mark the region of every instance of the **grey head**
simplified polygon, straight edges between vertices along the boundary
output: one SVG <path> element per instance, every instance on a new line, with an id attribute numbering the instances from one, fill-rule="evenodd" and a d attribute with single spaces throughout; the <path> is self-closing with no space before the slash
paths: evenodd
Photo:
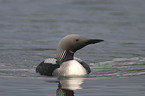
<path id="1" fill-rule="evenodd" d="M 61 63 L 69 60 L 73 60 L 74 53 L 78 50 L 90 44 L 93 44 L 98 43 L 103 41 L 105 40 L 97 39 L 88 39 L 82 36 L 75 34 L 70 34 L 72 35 L 68 35 L 61 39 L 58 45 L 56 54 L 57 56 L 57 60 L 60 65 Z"/>

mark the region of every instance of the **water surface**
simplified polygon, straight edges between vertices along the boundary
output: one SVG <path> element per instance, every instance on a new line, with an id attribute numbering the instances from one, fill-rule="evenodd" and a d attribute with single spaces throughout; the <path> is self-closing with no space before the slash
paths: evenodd
<path id="1" fill-rule="evenodd" d="M 91 45 L 84 48 L 78 51 L 75 56 L 80 58 L 89 64 L 91 68 L 92 72 L 83 82 L 81 89 L 75 91 L 75 95 L 90 96 L 106 96 L 110 95 L 111 96 L 144 96 L 145 83 L 143 79 L 145 74 L 145 26 L 145 14 L 144 10 L 145 8 L 145 4 L 144 0 L 76 0 L 14 0 L 16 1 L 8 0 L 0 0 L 0 85 L 1 83 L 0 91 L 0 95 L 7 96 L 34 96 L 32 95 L 39 96 L 55 96 L 57 87 L 58 87 L 58 82 L 57 78 L 53 78 L 42 76 L 35 73 L 35 69 L 38 64 L 43 60 L 50 57 L 55 57 L 56 51 L 56 47 L 60 39 L 64 36 L 68 34 L 80 34 L 84 36 L 89 38 L 93 38 L 104 39 L 105 41 L 101 43 L 95 45 Z"/>

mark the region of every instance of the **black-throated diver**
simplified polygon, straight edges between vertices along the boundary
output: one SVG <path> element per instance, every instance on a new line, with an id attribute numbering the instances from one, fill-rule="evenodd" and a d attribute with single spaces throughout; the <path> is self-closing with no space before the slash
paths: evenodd
<path id="1" fill-rule="evenodd" d="M 61 76 L 83 76 L 90 73 L 91 72 L 90 68 L 86 63 L 79 59 L 74 57 L 74 53 L 78 50 L 86 46 L 86 45 L 98 43 L 103 41 L 105 40 L 97 39 L 88 39 L 82 36 L 75 34 L 71 34 L 66 36 L 62 39 L 60 41 L 57 48 L 56 53 L 56 57 L 58 58 L 49 58 L 40 63 L 36 68 L 36 72 L 40 73 L 41 75 L 54 76 L 52 75 Z"/>

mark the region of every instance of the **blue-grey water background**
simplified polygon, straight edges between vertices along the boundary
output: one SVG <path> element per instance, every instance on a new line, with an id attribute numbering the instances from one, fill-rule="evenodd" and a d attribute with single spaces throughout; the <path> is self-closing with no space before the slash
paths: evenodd
<path id="1" fill-rule="evenodd" d="M 53 77 L 54 78 L 49 77 L 41 76 L 35 72 L 35 69 L 38 64 L 46 58 L 55 57 L 57 45 L 60 39 L 66 35 L 71 34 L 79 34 L 89 38 L 93 38 L 104 39 L 105 41 L 101 43 L 93 45 L 88 46 L 78 51 L 75 56 L 80 58 L 89 64 L 92 70 L 91 74 L 87 77 L 85 79 L 81 89 L 75 91 L 75 96 L 145 96 L 145 0 L 0 0 L 0 96 L 55 96 L 57 87 L 58 87 L 57 78 Z"/>

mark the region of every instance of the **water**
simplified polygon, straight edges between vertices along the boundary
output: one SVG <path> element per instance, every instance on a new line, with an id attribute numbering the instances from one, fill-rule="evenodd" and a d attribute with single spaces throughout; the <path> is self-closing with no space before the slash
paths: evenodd
<path id="1" fill-rule="evenodd" d="M 145 5 L 145 0 L 41 0 L 14 0 L 16 1 L 8 0 L 0 0 L 0 95 L 7 96 L 20 96 L 18 95 L 27 96 L 39 95 L 44 96 L 55 96 L 57 87 L 58 87 L 58 82 L 57 78 L 53 78 L 42 76 L 35 73 L 35 69 L 38 64 L 43 60 L 50 57 L 55 57 L 56 49 L 58 42 L 62 37 L 68 34 L 80 34 L 84 36 L 89 38 L 93 38 L 104 39 L 105 41 L 101 43 L 95 45 L 91 45 L 84 48 L 78 51 L 75 56 L 80 58 L 89 64 L 91 68 L 92 72 L 89 76 L 84 79 L 81 85 L 81 89 L 74 91 L 76 96 L 109 96 L 107 95 L 114 96 L 144 96 L 145 82 L 144 83 L 145 73 L 145 37 L 144 39 L 145 33 L 145 11 L 144 13 Z"/>

